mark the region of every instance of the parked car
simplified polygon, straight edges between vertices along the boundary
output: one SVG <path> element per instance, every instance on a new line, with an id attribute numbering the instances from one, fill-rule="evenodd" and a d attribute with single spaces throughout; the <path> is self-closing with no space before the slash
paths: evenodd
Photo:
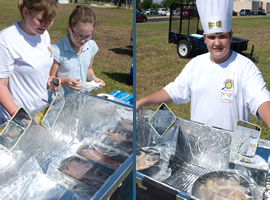
<path id="1" fill-rule="evenodd" d="M 259 11 L 254 11 L 253 14 L 256 15 L 266 15 L 265 11 L 263 10 L 257 10 Z"/>
<path id="2" fill-rule="evenodd" d="M 240 10 L 240 11 L 239 15 L 242 16 L 253 15 L 253 12 L 249 9 L 244 9 Z"/>
<path id="3" fill-rule="evenodd" d="M 198 17 L 198 13 L 197 10 L 193 9 L 189 9 L 188 7 L 188 9 L 184 8 L 183 10 L 182 17 L 185 18 L 189 18 Z M 180 11 L 180 15 L 181 17 L 181 13 Z"/>
<path id="4" fill-rule="evenodd" d="M 173 10 L 172 13 L 174 16 L 179 16 L 180 14 L 180 10 Z"/>
<path id="5" fill-rule="evenodd" d="M 136 22 L 146 22 L 147 21 L 147 17 L 143 14 L 141 14 L 141 13 L 136 11 Z"/>
<path id="6" fill-rule="evenodd" d="M 139 14 L 144 14 L 143 10 L 139 9 L 136 9 L 136 12 L 141 13 Z"/>
<path id="7" fill-rule="evenodd" d="M 150 15 L 154 14 L 158 14 L 158 11 L 157 10 L 153 8 L 149 8 L 148 10 L 147 8 L 145 14 L 150 14 Z"/>
<path id="8" fill-rule="evenodd" d="M 236 13 L 233 9 L 232 16 L 237 16 L 237 11 Z"/>
<path id="9" fill-rule="evenodd" d="M 165 15 L 166 16 L 168 12 L 169 11 L 165 8 L 159 8 L 158 11 L 158 15 Z"/>

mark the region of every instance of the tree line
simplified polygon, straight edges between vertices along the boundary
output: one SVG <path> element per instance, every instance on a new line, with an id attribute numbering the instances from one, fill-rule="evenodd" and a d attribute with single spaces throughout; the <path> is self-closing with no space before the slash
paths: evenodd
<path id="1" fill-rule="evenodd" d="M 136 0 L 136 8 L 139 10 L 144 10 L 148 8 L 157 8 L 155 9 L 162 8 L 169 8 L 172 6 L 170 5 L 177 4 L 190 4 L 195 3 L 195 0 L 164 0 L 160 3 L 153 3 L 153 0 Z"/>

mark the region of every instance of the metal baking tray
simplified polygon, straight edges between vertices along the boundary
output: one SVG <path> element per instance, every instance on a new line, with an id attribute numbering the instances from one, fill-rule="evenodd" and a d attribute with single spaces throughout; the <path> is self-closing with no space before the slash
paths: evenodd
<path id="1" fill-rule="evenodd" d="M 133 150 L 133 149 L 132 145 L 133 141 L 129 140 L 124 141 L 118 140 L 117 136 L 113 132 L 109 132 L 105 134 L 104 134 L 101 139 L 103 144 L 110 146 L 121 151 L 126 152 L 129 154 L 131 154 Z M 116 134 L 118 134 L 117 132 Z M 116 137 L 114 137 L 115 135 Z"/>
<path id="2" fill-rule="evenodd" d="M 114 172 L 110 169 L 93 162 L 90 161 L 76 156 L 72 156 L 63 160 L 60 164 L 59 170 L 63 176 L 69 183 L 69 184 L 73 190 L 79 188 L 77 187 L 83 188 L 87 188 L 87 185 L 90 191 L 97 191 L 113 173 Z"/>
<path id="3" fill-rule="evenodd" d="M 128 156 L 125 156 L 115 149 L 109 146 L 101 144 L 96 142 L 97 143 L 91 144 L 85 144 L 79 147 L 76 152 L 78 156 L 82 157 L 93 162 L 99 163 L 99 164 L 111 169 L 114 171 L 119 168 L 120 165 L 126 160 Z"/>

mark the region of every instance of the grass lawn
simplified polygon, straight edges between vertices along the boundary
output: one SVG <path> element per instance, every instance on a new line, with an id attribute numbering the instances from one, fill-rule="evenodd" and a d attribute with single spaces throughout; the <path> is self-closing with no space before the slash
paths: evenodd
<path id="1" fill-rule="evenodd" d="M 136 30 L 136 98 L 139 99 L 162 88 L 176 78 L 190 59 L 183 59 L 178 56 L 176 49 L 177 45 L 168 42 L 168 37 L 169 21 L 162 21 L 160 22 L 155 22 L 137 23 Z M 246 53 L 250 53 L 251 45 L 255 46 L 253 57 L 258 57 L 259 61 L 256 65 L 262 73 L 262 74 L 267 85 L 268 90 L 270 90 L 270 76 L 269 67 L 270 55 L 269 57 L 270 49 L 270 26 L 266 26 L 266 24 L 270 24 L 270 16 L 257 16 L 243 17 L 237 16 L 239 17 L 233 17 L 232 26 L 233 34 L 237 37 L 249 39 L 249 47 Z M 178 106 L 173 103 L 167 104 L 175 114 L 180 117 L 186 119 L 190 119 L 190 103 Z M 259 121 L 255 117 L 251 116 L 251 122 L 261 126 L 262 130 L 262 138 L 266 139 L 270 139 L 270 131 L 263 121 Z M 154 110 L 159 106 L 152 106 L 146 108 Z"/>
<path id="2" fill-rule="evenodd" d="M 133 88 L 130 82 L 130 76 L 129 78 L 131 64 L 133 53 L 133 47 L 132 42 L 130 42 L 133 23 L 133 13 L 132 9 L 120 8 L 122 9 L 110 8 L 104 8 L 92 7 L 92 8 L 96 15 L 97 21 L 97 25 L 94 33 L 95 35 L 94 39 L 99 47 L 99 52 L 96 54 L 93 67 L 96 76 L 104 80 L 106 84 L 106 86 L 98 90 L 93 90 L 90 92 L 94 94 L 103 93 L 110 93 L 115 90 L 119 90 L 131 94 L 133 93 Z M 67 32 L 67 25 L 69 17 L 72 11 L 78 4 L 59 4 L 59 13 L 55 18 L 53 26 L 48 31 L 50 35 L 52 44 L 66 36 Z M 0 30 L 1 30 L 13 24 L 21 19 L 19 11 L 17 7 L 17 0 L 0 0 Z M 84 0 L 80 0 L 79 4 L 86 5 Z M 98 1 L 91 3 L 99 5 Z"/>

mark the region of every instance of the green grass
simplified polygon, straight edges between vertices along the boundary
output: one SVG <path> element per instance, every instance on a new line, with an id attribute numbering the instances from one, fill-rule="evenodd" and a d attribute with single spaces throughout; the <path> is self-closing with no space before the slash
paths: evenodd
<path id="1" fill-rule="evenodd" d="M 99 52 L 96 54 L 93 67 L 96 76 L 104 80 L 106 84 L 106 86 L 98 90 L 93 90 L 90 92 L 94 94 L 103 93 L 110 93 L 117 89 L 127 93 L 132 94 L 133 90 L 129 77 L 131 62 L 133 54 L 133 47 L 131 42 L 130 44 L 131 33 L 133 26 L 133 14 L 132 9 L 120 8 L 122 9 L 112 8 L 104 8 L 92 7 L 92 10 L 95 12 L 97 20 L 97 25 L 95 29 L 95 35 L 94 39 L 99 47 Z M 59 4 L 58 9 L 59 13 L 55 18 L 53 26 L 48 30 L 51 38 L 52 43 L 54 43 L 66 36 L 67 32 L 67 25 L 70 14 L 77 4 Z M 20 20 L 21 18 L 17 5 L 17 0 L 0 0 L 0 30 L 5 28 Z M 78 4 L 86 5 L 84 0 L 80 0 Z M 93 1 L 92 4 L 100 5 L 100 1 Z M 107 4 L 110 2 L 102 2 L 102 4 Z"/>
<path id="2" fill-rule="evenodd" d="M 162 88 L 167 84 L 174 80 L 179 74 L 186 64 L 191 59 L 181 59 L 178 55 L 176 49 L 176 45 L 168 42 L 168 37 L 169 21 L 162 21 L 160 22 L 155 22 L 137 23 L 136 30 L 136 98 L 139 99 Z M 246 53 L 250 53 L 251 47 L 253 44 L 255 46 L 254 57 L 258 57 L 259 61 L 256 65 L 262 73 L 268 89 L 270 89 L 270 76 L 269 67 L 270 55 L 269 57 L 270 49 L 270 26 L 266 26 L 270 23 L 270 16 L 254 16 L 250 17 L 233 17 L 232 28 L 234 36 L 249 39 L 249 47 Z M 186 119 L 190 119 L 190 103 L 178 106 L 173 103 L 167 104 L 175 114 L 180 117 Z M 262 130 L 262 138 L 266 139 L 270 139 L 270 131 L 263 121 L 259 121 L 255 117 L 251 116 L 251 122 L 261 126 Z M 172 26 L 177 30 L 179 29 L 179 25 L 176 23 Z M 146 108 L 154 110 L 159 106 L 152 106 Z M 185 24 L 182 31 L 188 25 Z"/>

